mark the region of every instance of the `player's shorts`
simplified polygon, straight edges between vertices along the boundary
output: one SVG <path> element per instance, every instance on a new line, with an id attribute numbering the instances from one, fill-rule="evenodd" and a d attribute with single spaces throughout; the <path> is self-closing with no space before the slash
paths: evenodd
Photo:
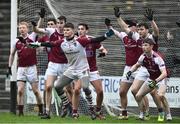
<path id="1" fill-rule="evenodd" d="M 92 71 L 94 72 L 90 72 L 89 75 L 90 81 L 100 80 L 101 79 L 100 75 L 98 71 Z"/>
<path id="2" fill-rule="evenodd" d="M 161 81 L 160 81 L 155 85 L 158 87 L 156 87 L 159 95 L 159 93 L 165 95 L 166 91 L 168 78 L 166 78 L 164 79 Z M 148 78 L 145 82 L 148 86 L 150 80 L 151 82 L 152 80 Z"/>
<path id="3" fill-rule="evenodd" d="M 89 69 L 81 70 L 73 70 L 67 69 L 64 73 L 64 75 L 68 77 L 69 78 L 73 79 L 74 80 L 81 80 L 83 82 L 82 86 L 83 88 L 87 88 L 89 85 L 90 80 L 89 79 Z"/>
<path id="4" fill-rule="evenodd" d="M 63 72 L 67 69 L 67 64 L 63 64 L 50 62 L 48 64 L 48 68 L 46 69 L 45 76 L 45 80 L 46 80 L 48 75 L 57 76 L 62 76 Z"/>
<path id="5" fill-rule="evenodd" d="M 34 83 L 38 81 L 37 70 L 37 69 L 36 65 L 32 65 L 34 66 L 24 67 L 18 67 L 17 74 L 17 81 L 22 81 L 26 82 L 26 81 L 30 83 Z"/>
<path id="6" fill-rule="evenodd" d="M 150 76 L 149 73 L 145 67 L 141 66 L 138 71 L 135 77 L 136 80 L 139 80 L 146 81 L 149 77 Z"/>
<path id="7" fill-rule="evenodd" d="M 132 66 L 125 66 L 122 78 L 121 77 L 121 82 L 133 83 L 135 77 L 139 70 L 139 69 L 132 73 L 128 81 L 126 75 L 129 70 L 130 72 L 130 70 Z"/>

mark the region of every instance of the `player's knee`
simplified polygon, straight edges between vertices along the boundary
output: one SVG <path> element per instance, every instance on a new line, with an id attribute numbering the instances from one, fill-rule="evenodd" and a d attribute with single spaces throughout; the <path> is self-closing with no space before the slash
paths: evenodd
<path id="1" fill-rule="evenodd" d="M 125 97 L 127 95 L 127 91 L 121 90 L 119 92 L 120 97 Z"/>
<path id="2" fill-rule="evenodd" d="M 136 89 L 131 89 L 131 91 L 134 96 L 135 97 L 136 97 L 137 91 Z"/>
<path id="3" fill-rule="evenodd" d="M 50 85 L 46 85 L 46 90 L 47 92 L 51 92 L 52 88 L 52 86 Z"/>
<path id="4" fill-rule="evenodd" d="M 18 95 L 21 96 L 23 96 L 24 93 L 22 89 L 19 89 L 18 91 Z"/>
<path id="5" fill-rule="evenodd" d="M 160 99 L 163 99 L 164 98 L 164 94 L 162 93 L 158 93 L 158 97 L 159 95 Z"/>
<path id="6" fill-rule="evenodd" d="M 136 99 L 137 101 L 141 101 L 142 99 L 142 95 L 140 94 L 136 94 Z"/>
<path id="7" fill-rule="evenodd" d="M 74 89 L 74 93 L 75 95 L 79 95 L 80 93 L 80 89 Z"/>

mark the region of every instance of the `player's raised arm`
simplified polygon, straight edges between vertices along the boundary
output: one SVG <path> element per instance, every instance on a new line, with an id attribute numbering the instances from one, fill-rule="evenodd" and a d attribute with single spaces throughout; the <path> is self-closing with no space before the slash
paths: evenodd
<path id="1" fill-rule="evenodd" d="M 42 24 L 43 23 L 46 11 L 45 8 L 41 8 L 39 13 L 38 13 L 40 17 L 38 21 L 37 25 L 38 29 Z"/>
<path id="2" fill-rule="evenodd" d="M 154 11 L 152 9 L 148 8 L 147 8 L 145 13 L 144 16 L 151 22 L 151 26 L 153 30 L 153 34 L 155 37 L 159 37 L 159 29 L 157 25 L 154 20 Z"/>
<path id="3" fill-rule="evenodd" d="M 114 7 L 114 14 L 116 18 L 117 16 L 117 21 L 122 30 L 126 32 L 127 34 L 131 31 L 130 30 L 128 26 L 121 17 L 120 15 L 123 13 L 120 12 L 120 8 L 118 7 Z"/>

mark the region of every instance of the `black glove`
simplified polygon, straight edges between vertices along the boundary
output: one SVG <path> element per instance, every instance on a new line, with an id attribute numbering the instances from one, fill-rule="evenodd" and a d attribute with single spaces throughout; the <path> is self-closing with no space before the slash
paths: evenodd
<path id="1" fill-rule="evenodd" d="M 118 19 L 120 17 L 121 13 L 119 9 L 120 8 L 116 6 L 115 8 L 114 6 L 114 14 Z"/>
<path id="2" fill-rule="evenodd" d="M 148 8 L 147 10 L 146 8 L 146 11 L 144 15 L 149 21 L 152 21 L 153 20 L 153 16 L 154 12 L 152 9 Z"/>
<path id="3" fill-rule="evenodd" d="M 180 21 L 178 22 L 177 20 L 176 24 L 180 27 Z"/>
<path id="4" fill-rule="evenodd" d="M 126 73 L 126 77 L 128 81 L 130 77 L 132 73 L 133 72 L 129 71 Z"/>
<path id="5" fill-rule="evenodd" d="M 103 52 L 100 52 L 98 56 L 97 55 L 98 58 L 106 56 L 107 55 Z"/>
<path id="6" fill-rule="evenodd" d="M 20 36 L 15 38 L 19 39 L 20 42 L 25 43 L 26 43 L 25 39 L 22 37 Z"/>
<path id="7" fill-rule="evenodd" d="M 32 21 L 31 20 L 31 24 L 35 27 L 37 26 L 36 22 Z"/>
<path id="8" fill-rule="evenodd" d="M 11 67 L 8 67 L 6 75 L 6 77 L 10 77 L 8 76 L 12 75 Z"/>
<path id="9" fill-rule="evenodd" d="M 38 13 L 41 18 L 44 18 L 46 12 L 45 8 L 41 8 L 40 12 Z"/>
<path id="10" fill-rule="evenodd" d="M 111 20 L 107 18 L 105 18 L 105 25 L 107 26 L 111 26 Z"/>

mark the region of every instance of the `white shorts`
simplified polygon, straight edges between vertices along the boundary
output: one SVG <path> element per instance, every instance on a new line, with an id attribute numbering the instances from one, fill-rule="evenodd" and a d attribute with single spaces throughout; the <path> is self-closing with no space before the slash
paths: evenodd
<path id="1" fill-rule="evenodd" d="M 69 78 L 73 79 L 74 80 L 81 80 L 83 82 L 82 87 L 84 88 L 88 88 L 90 80 L 89 79 L 89 69 L 83 70 L 73 70 L 67 69 L 64 73 L 64 75 L 68 77 Z"/>
<path id="2" fill-rule="evenodd" d="M 89 72 L 90 74 L 89 69 L 83 70 L 73 70 L 67 69 L 63 74 L 68 77 L 72 79 L 73 79 L 77 80 L 82 78 L 85 77 L 89 77 Z"/>
<path id="3" fill-rule="evenodd" d="M 63 72 L 67 69 L 67 64 L 63 64 L 50 62 L 48 64 L 48 68 L 46 69 L 45 76 L 45 80 L 46 80 L 48 75 L 57 76 L 62 76 Z"/>
<path id="4" fill-rule="evenodd" d="M 94 72 L 90 72 L 89 75 L 90 81 L 93 81 L 101 79 L 101 78 L 98 71 L 92 71 Z"/>
<path id="5" fill-rule="evenodd" d="M 121 77 L 121 82 L 133 83 L 135 77 L 139 70 L 139 69 L 132 73 L 128 81 L 126 75 L 129 70 L 130 72 L 130 70 L 132 66 L 125 66 L 122 78 Z"/>
<path id="6" fill-rule="evenodd" d="M 145 67 L 141 66 L 139 69 L 139 70 L 136 75 L 135 78 L 137 80 L 139 80 L 146 81 L 149 77 L 150 76 L 149 73 Z"/>
<path id="7" fill-rule="evenodd" d="M 17 74 L 17 81 L 28 81 L 29 83 L 33 83 L 38 81 L 37 70 L 37 69 L 36 65 L 32 65 L 34 66 L 24 67 L 18 67 Z"/>

